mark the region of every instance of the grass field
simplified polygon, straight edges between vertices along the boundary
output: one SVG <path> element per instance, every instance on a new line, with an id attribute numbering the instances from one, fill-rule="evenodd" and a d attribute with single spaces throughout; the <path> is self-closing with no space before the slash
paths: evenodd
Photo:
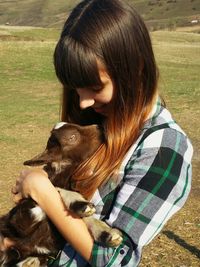
<path id="1" fill-rule="evenodd" d="M 55 27 L 60 27 L 64 22 L 66 16 L 76 4 L 80 2 L 80 0 L 61 0 L 57 1 L 47 0 L 4 0 L 0 2 L 0 24 L 10 23 L 10 25 L 28 25 L 32 26 Z M 136 8 L 143 17 L 148 24 L 155 28 L 161 27 L 164 28 L 170 27 L 187 25 L 192 19 L 196 19 L 200 20 L 200 0 L 123 0 L 128 2 Z"/>
<path id="2" fill-rule="evenodd" d="M 22 27 L 0 27 L 0 118 L 1 122 L 0 141 L 0 156 L 1 160 L 0 179 L 0 214 L 6 212 L 12 205 L 10 194 L 10 189 L 17 175 L 22 168 L 23 161 L 40 152 L 45 143 L 51 128 L 59 119 L 60 85 L 57 81 L 54 73 L 52 56 L 58 34 L 57 30 L 49 29 Z M 200 35 L 192 32 L 181 32 L 180 30 L 176 32 L 160 31 L 152 33 L 153 44 L 158 64 L 160 68 L 160 89 L 169 108 L 178 122 L 191 138 L 194 147 L 193 170 L 193 181 L 192 190 L 188 201 L 182 210 L 170 220 L 162 232 L 149 246 L 145 248 L 141 266 L 146 267 L 200 267 L 200 249 L 199 245 L 200 235 L 200 175 L 198 169 L 200 165 L 200 77 Z"/>

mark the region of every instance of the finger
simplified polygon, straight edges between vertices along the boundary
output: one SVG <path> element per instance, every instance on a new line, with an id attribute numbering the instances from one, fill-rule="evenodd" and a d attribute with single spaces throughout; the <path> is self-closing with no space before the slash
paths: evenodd
<path id="1" fill-rule="evenodd" d="M 12 195 L 13 194 L 17 194 L 19 192 L 17 186 L 13 186 L 11 190 Z"/>
<path id="2" fill-rule="evenodd" d="M 24 169 L 20 172 L 19 179 L 22 178 L 26 177 L 31 171 L 31 169 Z"/>
<path id="3" fill-rule="evenodd" d="M 27 175 L 28 173 L 29 175 L 29 171 L 28 171 L 25 169 L 21 171 L 19 175 L 16 179 L 15 185 L 12 187 L 11 191 L 13 194 L 17 194 L 20 190 L 19 189 L 21 186 L 21 184 L 24 179 Z"/>

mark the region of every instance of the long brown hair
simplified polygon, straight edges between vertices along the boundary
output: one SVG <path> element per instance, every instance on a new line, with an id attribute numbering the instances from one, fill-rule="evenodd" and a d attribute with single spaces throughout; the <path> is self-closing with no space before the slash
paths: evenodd
<path id="1" fill-rule="evenodd" d="M 54 56 L 54 61 L 56 73 L 63 86 L 62 120 L 82 124 L 90 124 L 97 123 L 102 124 L 105 133 L 106 141 L 91 159 L 81 166 L 72 177 L 74 188 L 82 193 L 85 197 L 90 198 L 98 187 L 105 182 L 115 174 L 119 168 L 126 153 L 130 147 L 136 140 L 151 109 L 157 93 L 157 86 L 158 74 L 151 42 L 148 31 L 142 19 L 134 9 L 120 0 L 84 0 L 75 7 L 65 23 L 60 39 L 57 44 Z M 79 98 L 77 93 L 74 89 L 83 87 L 102 86 L 97 64 L 97 60 L 103 64 L 113 83 L 114 87 L 114 94 L 112 102 L 112 110 L 107 118 L 95 113 L 90 107 L 85 110 L 81 110 L 79 106 Z"/>

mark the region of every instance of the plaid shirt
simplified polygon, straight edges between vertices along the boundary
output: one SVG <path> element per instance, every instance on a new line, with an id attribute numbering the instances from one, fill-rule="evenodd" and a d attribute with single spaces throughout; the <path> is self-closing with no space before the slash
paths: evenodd
<path id="1" fill-rule="evenodd" d="M 123 234 L 123 241 L 121 245 L 116 248 L 104 247 L 94 242 L 90 263 L 87 263 L 68 243 L 64 248 L 57 258 L 48 266 L 82 267 L 86 266 L 99 267 L 107 266 L 116 267 L 122 266 L 131 267 L 138 266 L 141 258 L 142 250 L 143 246 L 147 245 L 160 231 L 169 218 L 183 206 L 188 196 L 191 186 L 191 160 L 193 151 L 192 145 L 186 135 L 173 119 L 168 111 L 158 101 L 154 108 L 149 120 L 145 123 L 144 127 L 138 139 L 129 150 L 122 163 L 118 178 L 118 183 L 111 180 L 105 185 L 98 189 L 91 200 L 96 205 L 96 212 L 95 217 L 104 220 L 111 226 L 120 229 Z"/>

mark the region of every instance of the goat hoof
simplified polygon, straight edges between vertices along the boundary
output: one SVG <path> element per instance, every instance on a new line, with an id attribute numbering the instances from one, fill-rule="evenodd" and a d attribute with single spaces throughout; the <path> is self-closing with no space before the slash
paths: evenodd
<path id="1" fill-rule="evenodd" d="M 81 217 L 85 217 L 90 216 L 95 212 L 95 208 L 93 204 L 89 202 L 83 201 L 76 201 L 72 203 L 71 202 L 69 209 Z"/>
<path id="2" fill-rule="evenodd" d="M 111 229 L 108 233 L 108 231 L 104 231 L 100 234 L 99 239 L 98 237 L 100 243 L 106 245 L 104 246 L 112 247 L 116 247 L 120 245 L 123 239 L 122 236 L 121 232 L 117 229 L 113 228 L 115 229 Z"/>

